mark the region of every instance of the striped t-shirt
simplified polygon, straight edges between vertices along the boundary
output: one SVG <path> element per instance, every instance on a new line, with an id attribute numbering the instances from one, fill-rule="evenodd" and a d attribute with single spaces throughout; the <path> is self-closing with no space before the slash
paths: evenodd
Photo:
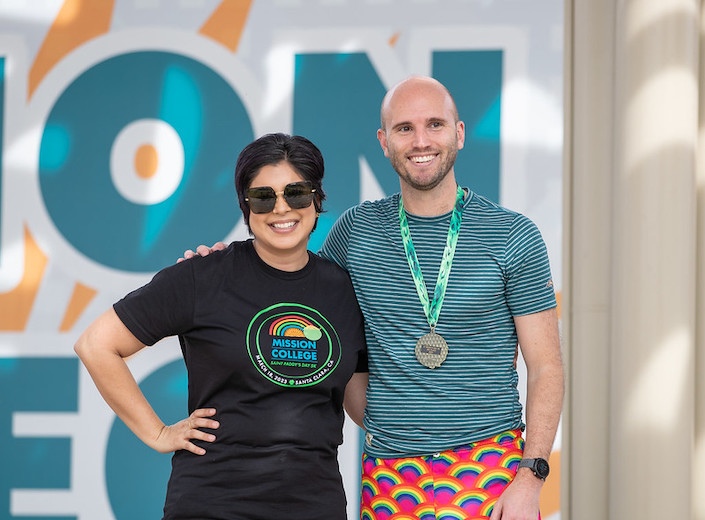
<path id="1" fill-rule="evenodd" d="M 536 225 L 523 215 L 504 208 L 470 191 L 464 202 L 462 222 L 446 293 L 436 330 L 449 344 L 448 357 L 439 368 L 429 369 L 419 363 L 414 355 L 415 341 L 430 330 L 409 269 L 401 236 L 398 217 L 399 194 L 375 202 L 364 202 L 346 211 L 336 222 L 322 247 L 321 253 L 349 271 L 365 321 L 370 375 L 364 424 L 367 431 L 365 449 L 368 455 L 381 458 L 393 458 L 431 454 L 488 438 L 498 433 L 523 426 L 515 365 L 517 339 L 513 316 L 530 314 L 556 307 L 556 302 L 545 245 Z M 432 300 L 451 217 L 450 213 L 433 217 L 423 217 L 407 214 L 412 237 L 429 295 Z"/>

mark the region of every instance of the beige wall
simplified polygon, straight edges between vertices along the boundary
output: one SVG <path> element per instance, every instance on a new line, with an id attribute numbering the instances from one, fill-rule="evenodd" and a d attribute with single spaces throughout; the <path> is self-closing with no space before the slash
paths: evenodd
<path id="1" fill-rule="evenodd" d="M 703 192 L 702 98 L 703 86 L 701 60 L 703 5 L 699 0 L 566 0 L 566 107 L 565 176 L 564 341 L 568 371 L 568 395 L 564 420 L 563 518 L 572 520 L 677 519 L 705 519 L 705 482 L 699 469 L 705 467 L 705 386 L 705 339 L 702 332 L 705 297 L 703 246 L 705 235 L 705 196 Z"/>

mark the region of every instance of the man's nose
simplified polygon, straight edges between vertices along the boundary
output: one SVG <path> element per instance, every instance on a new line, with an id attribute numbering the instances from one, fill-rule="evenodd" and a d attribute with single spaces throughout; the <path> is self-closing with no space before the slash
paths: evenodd
<path id="1" fill-rule="evenodd" d="M 426 129 L 422 128 L 423 129 L 418 129 L 414 132 L 413 139 L 413 143 L 415 147 L 420 148 L 424 148 L 428 146 L 430 142 L 430 138 Z"/>

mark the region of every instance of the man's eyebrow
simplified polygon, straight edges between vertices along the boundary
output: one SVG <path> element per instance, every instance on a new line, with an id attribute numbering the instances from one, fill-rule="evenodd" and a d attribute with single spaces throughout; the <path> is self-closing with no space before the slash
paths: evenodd
<path id="1" fill-rule="evenodd" d="M 424 124 L 437 123 L 435 122 L 447 124 L 449 120 L 443 117 L 439 116 L 440 117 L 431 117 L 425 120 Z M 395 124 L 390 128 L 395 129 L 400 127 L 409 126 L 414 126 L 414 123 L 410 121 L 402 121 Z"/>

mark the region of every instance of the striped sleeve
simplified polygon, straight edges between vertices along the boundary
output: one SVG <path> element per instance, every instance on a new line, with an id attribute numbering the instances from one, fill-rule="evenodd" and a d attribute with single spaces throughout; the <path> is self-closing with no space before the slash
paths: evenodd
<path id="1" fill-rule="evenodd" d="M 337 220 L 329 232 L 320 250 L 319 254 L 323 257 L 337 264 L 348 271 L 348 249 L 357 207 L 352 207 L 345 211 Z"/>
<path id="2" fill-rule="evenodd" d="M 528 217 L 518 214 L 511 224 L 506 246 L 505 253 L 506 298 L 511 312 L 513 316 L 524 315 L 539 312 L 556 306 L 556 299 L 546 247 L 540 232 L 535 224 Z"/>

